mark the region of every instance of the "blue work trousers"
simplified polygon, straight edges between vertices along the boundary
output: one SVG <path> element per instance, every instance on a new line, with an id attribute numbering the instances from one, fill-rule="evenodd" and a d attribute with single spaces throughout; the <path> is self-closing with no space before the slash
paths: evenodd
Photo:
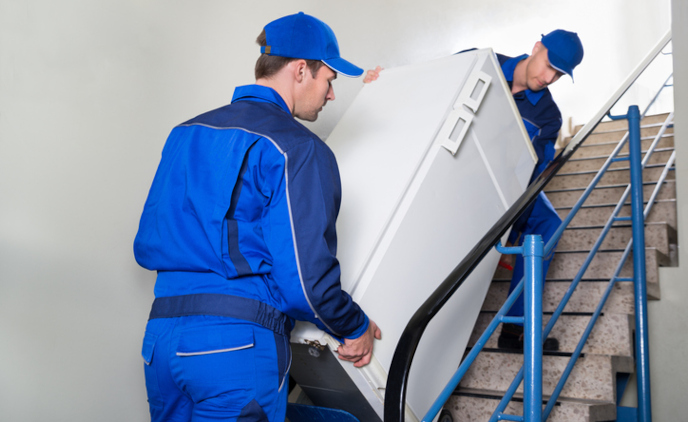
<path id="1" fill-rule="evenodd" d="M 511 243 L 521 245 L 526 235 L 534 234 L 538 234 L 542 236 L 543 243 L 546 245 L 552 237 L 562 222 L 556 211 L 543 191 L 538 196 L 533 204 L 524 212 L 514 224 L 509 239 Z M 524 260 L 522 255 L 516 255 L 515 263 L 510 286 L 509 295 L 515 289 L 517 285 L 524 276 Z M 511 309 L 507 312 L 507 316 L 511 316 L 520 317 L 524 316 L 524 296 L 522 292 L 514 303 Z M 551 252 L 544 257 L 543 262 L 542 280 L 543 285 L 556 248 L 556 243 Z"/>
<path id="2" fill-rule="evenodd" d="M 152 319 L 147 324 L 142 353 L 150 412 L 152 422 L 201 422 L 206 421 L 273 422 L 285 420 L 288 389 L 288 374 L 291 357 L 288 335 L 280 335 L 255 323 L 233 318 L 203 315 Z"/>

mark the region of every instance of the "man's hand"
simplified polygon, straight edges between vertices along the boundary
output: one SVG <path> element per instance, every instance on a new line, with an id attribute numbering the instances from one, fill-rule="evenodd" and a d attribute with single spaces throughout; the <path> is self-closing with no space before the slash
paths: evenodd
<path id="1" fill-rule="evenodd" d="M 363 83 L 369 83 L 378 79 L 380 71 L 384 69 L 379 66 L 378 66 L 373 70 L 368 70 L 365 77 L 363 81 Z"/>
<path id="2" fill-rule="evenodd" d="M 370 320 L 368 328 L 365 333 L 356 339 L 345 339 L 345 343 L 339 346 L 337 350 L 340 359 L 353 362 L 355 367 L 362 367 L 368 364 L 372 357 L 374 339 L 381 339 L 381 331 L 375 323 L 374 321 Z"/>

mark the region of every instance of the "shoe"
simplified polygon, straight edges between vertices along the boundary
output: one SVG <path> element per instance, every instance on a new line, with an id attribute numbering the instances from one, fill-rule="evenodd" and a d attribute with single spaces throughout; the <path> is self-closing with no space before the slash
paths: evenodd
<path id="1" fill-rule="evenodd" d="M 524 330 L 523 326 L 509 323 L 504 323 L 498 340 L 498 348 L 523 351 L 524 339 Z M 559 341 L 555 338 L 547 338 L 543 343 L 543 351 L 559 351 Z"/>

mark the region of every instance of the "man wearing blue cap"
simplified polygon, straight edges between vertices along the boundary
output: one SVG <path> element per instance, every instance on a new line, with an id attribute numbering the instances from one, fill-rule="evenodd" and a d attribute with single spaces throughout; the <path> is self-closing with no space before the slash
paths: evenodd
<path id="1" fill-rule="evenodd" d="M 295 320 L 310 321 L 342 341 L 338 356 L 360 368 L 370 362 L 375 338 L 380 338 L 380 330 L 340 286 L 340 270 L 336 255 L 335 221 L 339 210 L 341 191 L 337 166 L 333 153 L 319 138 L 293 118 L 314 121 L 327 102 L 335 99 L 332 84 L 338 73 L 353 77 L 362 75 L 362 70 L 340 57 L 337 39 L 327 24 L 301 12 L 270 22 L 258 39 L 262 53 L 256 64 L 256 84 L 237 87 L 230 105 L 202 114 L 172 129 L 144 208 L 133 248 L 139 265 L 158 272 L 155 288 L 155 298 L 146 329 L 142 351 L 151 419 L 155 421 L 285 421 L 290 360 L 289 334 Z"/>
<path id="2" fill-rule="evenodd" d="M 583 55 L 582 43 L 576 33 L 559 29 L 542 36 L 541 41 L 536 42 L 531 55 L 522 55 L 514 58 L 497 54 L 502 71 L 510 87 L 516 103 L 537 155 L 538 162 L 531 178 L 531 182 L 539 176 L 554 158 L 556 142 L 562 122 L 561 114 L 547 87 L 558 80 L 565 73 L 573 79 L 573 69 L 582 61 Z M 522 243 L 524 236 L 530 234 L 540 234 L 545 244 L 550 240 L 562 221 L 544 193 L 540 193 L 536 200 L 519 218 L 514 224 L 509 239 L 509 244 Z M 523 325 L 504 323 L 498 341 L 498 347 L 509 349 L 523 349 Z M 524 276 L 523 258 L 517 255 L 513 271 L 509 295 Z M 507 315 L 523 317 L 524 313 L 524 301 L 522 293 Z M 551 351 L 558 350 L 559 344 L 555 338 L 547 338 L 542 349 Z M 552 252 L 543 261 L 543 275 L 546 275 L 554 253 Z"/>

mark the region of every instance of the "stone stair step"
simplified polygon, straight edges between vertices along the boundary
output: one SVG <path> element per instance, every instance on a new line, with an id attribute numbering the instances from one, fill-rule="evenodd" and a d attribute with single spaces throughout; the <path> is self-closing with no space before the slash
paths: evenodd
<path id="1" fill-rule="evenodd" d="M 587 354 L 580 357 L 576 363 L 561 393 L 561 399 L 567 398 L 616 402 L 616 383 L 609 381 L 616 380 L 616 373 L 634 373 L 634 359 L 626 356 L 612 356 Z M 464 377 L 460 384 L 461 388 L 483 389 L 497 391 L 504 393 L 511 383 L 523 364 L 523 354 L 507 353 L 484 350 L 477 358 Z M 546 355 L 543 358 L 543 394 L 551 395 L 570 359 L 570 356 Z M 517 391 L 522 393 L 522 382 Z"/>
<path id="2" fill-rule="evenodd" d="M 454 422 L 471 421 L 488 421 L 499 403 L 502 397 L 499 393 L 485 390 L 462 389 L 450 397 L 444 407 L 451 415 Z M 557 402 L 553 408 L 548 419 L 549 422 L 598 422 L 616 420 L 616 405 L 610 402 L 587 400 L 564 399 Z M 513 415 L 523 416 L 523 403 L 521 397 L 514 397 L 506 407 L 505 413 Z"/>
<path id="3" fill-rule="evenodd" d="M 625 128 L 621 129 L 593 132 L 583 143 L 581 147 L 607 143 L 618 143 L 626 134 L 628 130 L 627 125 Z M 659 123 L 657 124 L 647 125 L 641 128 L 641 138 L 647 138 L 651 137 L 654 138 L 659 132 L 663 124 Z M 669 126 L 665 132 L 665 134 L 673 134 L 673 127 Z"/>
<path id="4" fill-rule="evenodd" d="M 545 187 L 544 191 L 547 192 L 564 189 L 579 188 L 587 188 L 597 174 L 597 170 L 589 170 L 591 171 L 568 173 L 560 172 L 556 175 L 550 181 Z M 630 183 L 630 172 L 627 166 L 624 168 L 611 169 L 606 172 L 598 183 L 597 187 L 602 187 L 611 185 L 626 184 Z M 657 182 L 664 169 L 664 164 L 660 165 L 646 166 L 643 172 L 643 182 Z M 669 171 L 666 180 L 675 180 L 675 171 Z"/>
<path id="5" fill-rule="evenodd" d="M 556 252 L 550 266 L 547 276 L 548 279 L 570 279 L 574 278 L 588 256 L 589 252 Z M 619 262 L 623 254 L 623 251 L 598 251 L 585 273 L 583 277 L 587 279 L 609 279 L 613 276 Z M 659 283 L 658 266 L 669 266 L 669 257 L 662 254 L 655 248 L 646 248 L 646 277 L 647 283 Z M 620 277 L 633 277 L 633 257 L 631 253 L 623 266 L 620 273 Z"/>
<path id="6" fill-rule="evenodd" d="M 547 276 L 547 280 L 571 280 L 575 277 L 590 252 L 556 252 L 551 262 Z M 624 251 L 598 251 L 584 274 L 583 279 L 600 279 L 609 280 L 613 276 Z M 646 248 L 646 277 L 647 283 L 658 283 L 659 272 L 658 267 L 663 266 L 669 266 L 671 262 L 668 256 L 662 254 L 655 248 Z M 619 277 L 633 277 L 633 257 L 631 253 L 622 268 Z M 512 272 L 500 267 L 495 272 L 494 279 L 510 280 Z"/>
<path id="7" fill-rule="evenodd" d="M 600 226 L 605 225 L 616 205 L 608 204 L 610 205 L 600 205 L 584 206 L 580 208 L 576 215 L 569 224 L 568 228 L 575 227 Z M 649 214 L 645 220 L 646 223 L 651 222 L 664 222 L 676 229 L 677 214 L 676 203 L 676 199 L 663 199 L 655 202 Z M 619 217 L 631 217 L 631 207 L 625 204 L 619 212 Z M 557 208 L 558 215 L 564 220 L 572 208 L 567 207 Z M 618 222 L 613 225 L 624 225 L 628 222 Z"/>
<path id="8" fill-rule="evenodd" d="M 599 187 L 595 188 L 589 195 L 584 204 L 589 205 L 614 204 L 618 203 L 627 188 L 628 184 L 622 185 Z M 546 193 L 549 200 L 556 207 L 571 207 L 576 204 L 586 189 L 579 188 L 554 191 L 550 191 Z M 676 185 L 675 180 L 669 180 L 664 182 L 659 190 L 658 195 L 656 199 L 676 199 Z M 647 182 L 643 184 L 643 198 L 649 199 L 658 184 L 654 182 Z M 631 203 L 631 196 L 629 192 L 627 196 L 625 203 Z"/>
<path id="9" fill-rule="evenodd" d="M 588 354 L 623 356 L 633 356 L 633 343 L 632 330 L 634 323 L 633 316 L 628 314 L 605 314 L 600 316 L 582 352 Z M 548 337 L 558 338 L 560 345 L 560 352 L 573 353 L 577 347 L 578 343 L 591 319 L 591 315 L 580 315 L 562 314 Z M 473 347 L 493 319 L 496 313 L 482 312 L 479 316 L 467 347 Z M 494 349 L 498 348 L 498 338 L 501 331 L 501 325 L 486 342 L 485 348 Z M 550 320 L 552 314 L 544 314 L 543 319 L 543 329 Z"/>
<path id="10" fill-rule="evenodd" d="M 575 153 L 572 158 L 578 158 L 606 156 L 610 155 L 618 145 L 619 140 L 616 140 L 608 142 L 603 142 L 592 144 L 582 144 Z M 665 133 L 654 148 L 659 149 L 674 148 L 674 138 L 672 133 L 667 134 Z M 641 138 L 641 147 L 642 151 L 647 151 L 654 141 L 656 135 Z M 620 151 L 621 154 L 627 154 L 629 150 L 629 144 L 627 141 Z"/>
<path id="11" fill-rule="evenodd" d="M 576 227 L 565 230 L 561 237 L 557 246 L 556 251 L 561 252 L 580 251 L 591 250 L 603 230 L 603 226 L 594 226 L 592 227 Z M 664 222 L 647 223 L 645 226 L 645 243 L 647 247 L 655 247 L 663 254 L 668 256 L 671 254 L 670 245 L 677 243 L 677 231 Z M 600 248 L 601 250 L 620 249 L 624 249 L 632 238 L 632 226 L 622 226 L 612 227 L 606 236 Z"/>
<path id="12" fill-rule="evenodd" d="M 628 124 L 626 120 L 618 120 L 616 121 L 603 121 L 599 123 L 595 129 L 595 132 L 600 132 L 623 129 L 628 129 Z M 646 126 L 657 125 L 657 124 L 661 125 L 668 117 L 669 113 L 664 113 L 662 114 L 647 116 L 641 120 L 641 127 Z M 582 129 L 583 125 L 578 125 L 574 127 L 574 133 L 576 133 Z"/>
<path id="13" fill-rule="evenodd" d="M 607 160 L 609 158 L 605 156 L 597 156 L 599 157 L 572 158 L 567 161 L 560 170 L 561 173 L 571 173 L 594 170 L 599 170 Z M 673 148 L 666 148 L 662 149 L 656 149 L 648 161 L 648 164 L 665 164 L 668 160 L 673 152 Z M 610 169 L 621 168 L 628 168 L 628 161 L 619 161 L 612 163 L 609 167 Z M 628 156 L 628 154 L 619 154 L 616 158 L 624 158 Z M 643 159 L 644 158 L 646 150 L 642 152 Z"/>
<path id="14" fill-rule="evenodd" d="M 609 284 L 608 280 L 600 281 L 581 281 L 572 295 L 564 310 L 566 312 L 590 313 L 594 312 Z M 632 282 L 616 282 L 603 308 L 603 313 L 626 314 L 634 315 L 634 287 Z M 571 285 L 571 280 L 567 281 L 549 281 L 545 284 L 543 294 L 543 312 L 551 313 L 555 311 Z M 482 307 L 482 311 L 498 312 L 506 300 L 510 284 L 509 280 L 495 280 L 491 284 Z M 660 299 L 660 283 L 647 284 L 648 299 L 655 300 Z"/>

